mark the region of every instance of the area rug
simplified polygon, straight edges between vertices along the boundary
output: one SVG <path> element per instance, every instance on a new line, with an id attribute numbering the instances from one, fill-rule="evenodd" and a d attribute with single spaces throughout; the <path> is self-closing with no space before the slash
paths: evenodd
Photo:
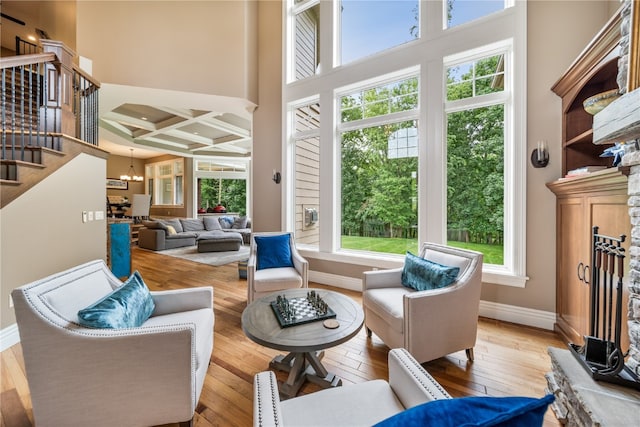
<path id="1" fill-rule="evenodd" d="M 249 246 L 241 246 L 238 251 L 210 252 L 199 253 L 197 250 L 197 246 L 187 246 L 189 247 L 184 247 L 160 251 L 156 252 L 163 255 L 167 255 L 213 266 L 219 266 L 234 262 L 245 260 L 249 259 Z"/>

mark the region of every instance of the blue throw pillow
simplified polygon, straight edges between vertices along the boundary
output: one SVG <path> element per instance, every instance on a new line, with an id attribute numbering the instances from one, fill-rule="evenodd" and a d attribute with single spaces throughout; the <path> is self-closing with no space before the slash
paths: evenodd
<path id="1" fill-rule="evenodd" d="M 524 397 L 470 397 L 436 400 L 425 403 L 406 410 L 378 423 L 375 427 L 396 427 L 427 426 L 450 427 L 527 427 L 542 426 L 545 413 L 549 404 L 554 401 L 554 396 L 550 394 L 539 399 Z"/>
<path id="2" fill-rule="evenodd" d="M 442 265 L 425 259 L 415 255 L 410 252 L 407 252 L 401 278 L 402 285 L 419 291 L 441 288 L 448 286 L 456 280 L 460 270 L 460 267 L 451 267 Z"/>
<path id="3" fill-rule="evenodd" d="M 254 237 L 257 247 L 256 251 L 257 259 L 257 270 L 272 268 L 293 267 L 290 245 L 290 238 L 289 234 L 281 234 L 283 235 L 265 236 L 256 236 Z"/>
<path id="4" fill-rule="evenodd" d="M 79 323 L 84 326 L 94 328 L 129 328 L 141 326 L 151 315 L 155 307 L 155 305 L 149 290 L 138 271 L 135 271 L 127 280 L 124 284 L 92 305 L 78 312 Z"/>

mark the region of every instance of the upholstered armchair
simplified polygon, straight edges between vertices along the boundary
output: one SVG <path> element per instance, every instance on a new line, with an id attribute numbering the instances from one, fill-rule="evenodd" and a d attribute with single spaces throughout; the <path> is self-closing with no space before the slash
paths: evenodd
<path id="1" fill-rule="evenodd" d="M 253 423 L 255 427 L 274 426 L 370 426 L 407 409 L 428 401 L 451 398 L 442 386 L 426 372 L 405 349 L 392 349 L 388 355 L 388 382 L 380 379 L 328 389 L 282 401 L 280 401 L 275 374 L 271 371 L 259 372 L 254 378 L 254 412 Z"/>
<path id="2" fill-rule="evenodd" d="M 262 232 L 260 233 L 252 233 L 251 238 L 249 259 L 247 263 L 247 274 L 248 304 L 256 299 L 281 290 L 308 287 L 308 261 L 301 256 L 295 247 L 294 232 Z"/>
<path id="3" fill-rule="evenodd" d="M 213 288 L 206 287 L 150 293 L 155 308 L 141 326 L 119 329 L 98 329 L 81 326 L 78 311 L 89 306 L 123 285 L 109 270 L 103 260 L 96 260 L 17 288 L 12 292 L 36 426 L 129 426 L 136 427 L 175 423 L 190 425 L 204 382 L 213 346 Z"/>
<path id="4" fill-rule="evenodd" d="M 418 256 L 441 265 L 460 268 L 457 277 L 449 286 L 430 290 L 416 290 L 402 285 L 402 268 L 365 272 L 363 283 L 363 305 L 365 316 L 365 326 L 368 336 L 373 332 L 390 348 L 402 347 L 408 350 L 420 364 L 446 355 L 464 349 L 469 360 L 473 360 L 473 348 L 476 341 L 483 258 L 482 253 L 431 243 L 424 243 Z"/>

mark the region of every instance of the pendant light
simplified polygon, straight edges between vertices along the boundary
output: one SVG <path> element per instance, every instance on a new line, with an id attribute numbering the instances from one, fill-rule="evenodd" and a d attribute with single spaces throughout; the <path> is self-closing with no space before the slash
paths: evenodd
<path id="1" fill-rule="evenodd" d="M 131 150 L 131 161 L 129 169 L 127 173 L 127 174 L 122 175 L 121 174 L 120 179 L 126 181 L 143 181 L 144 177 L 136 174 L 135 169 L 133 165 L 133 149 L 129 149 Z"/>

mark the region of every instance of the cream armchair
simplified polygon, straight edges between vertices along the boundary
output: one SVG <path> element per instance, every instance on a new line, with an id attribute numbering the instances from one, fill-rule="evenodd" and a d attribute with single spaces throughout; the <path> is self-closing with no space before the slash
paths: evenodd
<path id="1" fill-rule="evenodd" d="M 418 362 L 423 363 L 463 349 L 465 350 L 469 360 L 473 360 L 473 348 L 476 341 L 483 258 L 481 253 L 430 243 L 424 243 L 419 254 L 423 258 L 443 265 L 461 268 L 457 278 L 449 287 L 432 290 L 416 291 L 401 285 L 402 268 L 365 272 L 363 283 L 363 305 L 365 316 L 365 325 L 368 336 L 373 332 L 390 348 L 402 347 L 408 350 Z"/>
<path id="2" fill-rule="evenodd" d="M 251 238 L 249 259 L 247 263 L 247 296 L 248 304 L 252 302 L 256 299 L 281 290 L 297 288 L 304 288 L 308 287 L 308 261 L 302 257 L 296 249 L 295 242 L 294 233 L 290 232 L 261 232 L 259 233 L 252 233 Z M 289 235 L 289 248 L 293 267 L 257 269 L 258 259 L 258 248 L 256 242 L 256 237 L 282 236 L 280 235 Z"/>
<path id="3" fill-rule="evenodd" d="M 388 363 L 389 381 L 381 380 L 374 380 L 361 383 L 327 389 L 280 402 L 275 374 L 271 371 L 261 372 L 254 377 L 254 412 L 253 423 L 255 427 L 278 426 L 352 426 L 370 426 L 414 406 L 433 400 L 450 398 L 450 396 L 435 379 L 428 374 L 405 349 L 392 349 L 388 355 Z"/>
<path id="4" fill-rule="evenodd" d="M 151 293 L 155 306 L 150 318 L 140 327 L 121 329 L 98 329 L 82 327 L 78 322 L 78 310 L 87 307 L 123 284 L 109 270 L 101 259 L 53 275 L 16 289 L 12 292 L 36 426 L 148 426 L 172 423 L 190 424 L 201 392 L 213 346 L 213 288 L 205 287 Z"/>

